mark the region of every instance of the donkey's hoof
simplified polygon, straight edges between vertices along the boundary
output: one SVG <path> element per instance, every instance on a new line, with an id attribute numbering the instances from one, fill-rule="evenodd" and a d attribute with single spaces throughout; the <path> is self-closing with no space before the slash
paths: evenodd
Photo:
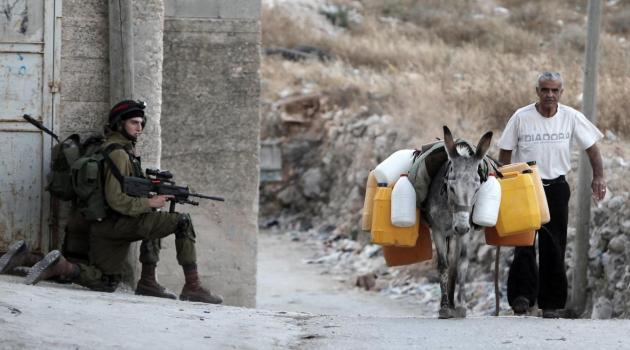
<path id="1" fill-rule="evenodd" d="M 440 308 L 439 313 L 439 319 L 449 319 L 455 317 L 453 314 L 453 309 L 447 308 Z"/>
<path id="2" fill-rule="evenodd" d="M 466 316 L 467 310 L 465 307 L 461 306 L 457 306 L 453 311 L 454 317 L 459 318 L 465 318 Z"/>

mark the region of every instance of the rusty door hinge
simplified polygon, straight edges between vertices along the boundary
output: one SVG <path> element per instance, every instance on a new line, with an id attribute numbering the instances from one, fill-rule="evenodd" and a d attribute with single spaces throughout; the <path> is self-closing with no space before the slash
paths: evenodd
<path id="1" fill-rule="evenodd" d="M 54 81 L 50 81 L 48 85 L 50 89 L 50 92 L 54 94 L 60 92 L 61 86 L 61 85 L 60 81 L 56 80 L 52 80 Z"/>

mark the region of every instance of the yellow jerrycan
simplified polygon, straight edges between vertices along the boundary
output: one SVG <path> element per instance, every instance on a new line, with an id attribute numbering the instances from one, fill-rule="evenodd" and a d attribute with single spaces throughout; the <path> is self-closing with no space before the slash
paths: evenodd
<path id="1" fill-rule="evenodd" d="M 541 225 L 541 217 L 532 176 L 531 177 L 532 170 L 528 169 L 521 172 L 511 172 L 505 173 L 499 180 L 501 187 L 501 202 L 496 227 L 498 235 L 502 237 L 532 230 L 538 230 Z"/>
<path id="2" fill-rule="evenodd" d="M 388 187 L 386 183 L 379 183 L 375 194 L 372 214 L 371 239 L 372 243 L 386 246 L 391 245 L 409 247 L 414 247 L 416 243 L 419 233 L 420 218 L 419 211 L 417 209 L 416 222 L 413 226 L 407 227 L 397 227 L 391 224 L 391 200 L 392 186 Z"/>
<path id="3" fill-rule="evenodd" d="M 540 211 L 541 215 L 541 225 L 544 225 L 550 221 L 550 214 L 546 197 L 542 181 L 537 169 L 537 165 L 535 161 L 532 161 L 527 163 L 533 172 L 532 174 L 534 182 L 536 189 L 536 193 Z"/>
<path id="4" fill-rule="evenodd" d="M 528 169 L 532 170 L 531 176 L 532 176 L 536 190 L 536 196 L 538 203 L 540 211 L 541 217 L 541 225 L 550 222 L 550 215 L 547 201 L 546 196 L 542 182 L 539 174 L 537 169 L 537 165 L 535 161 L 530 161 L 526 163 L 515 163 L 506 165 L 499 168 L 498 170 L 503 173 L 512 172 L 521 172 Z"/>
<path id="5" fill-rule="evenodd" d="M 399 266 L 408 265 L 432 259 L 432 248 L 431 231 L 426 222 L 420 222 L 420 231 L 419 236 L 414 247 L 408 247 L 386 246 L 383 247 L 383 253 L 387 266 Z"/>
<path id="6" fill-rule="evenodd" d="M 535 235 L 536 231 L 532 230 L 503 237 L 499 236 L 497 232 L 496 227 L 485 227 L 484 229 L 486 244 L 494 246 L 530 246 L 534 245 Z"/>
<path id="7" fill-rule="evenodd" d="M 372 170 L 370 171 L 368 177 L 366 186 L 364 203 L 362 213 L 362 222 L 361 226 L 363 231 L 370 232 L 372 223 L 372 216 L 373 210 L 374 198 L 377 188 L 377 182 Z"/>

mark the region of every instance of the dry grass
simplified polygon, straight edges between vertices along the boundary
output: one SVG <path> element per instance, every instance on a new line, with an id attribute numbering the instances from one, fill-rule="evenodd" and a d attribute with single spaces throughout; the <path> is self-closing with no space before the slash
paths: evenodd
<path id="1" fill-rule="evenodd" d="M 296 92 L 305 88 L 330 93 L 342 90 L 350 93 L 354 107 L 366 106 L 379 113 L 392 115 L 396 122 L 421 142 L 438 134 L 442 123 L 447 123 L 465 137 L 476 138 L 483 128 L 500 130 L 515 109 L 535 100 L 534 84 L 537 73 L 542 70 L 558 70 L 565 76 L 565 91 L 562 102 L 579 108 L 582 85 L 582 67 L 585 32 L 584 22 L 585 2 L 566 1 L 547 3 L 507 0 L 499 2 L 511 11 L 508 17 L 493 15 L 492 9 L 484 8 L 479 1 L 462 1 L 364 0 L 359 10 L 364 17 L 363 21 L 335 34 L 320 29 L 323 25 L 305 20 L 296 21 L 281 9 L 263 9 L 263 46 L 293 47 L 299 44 L 315 45 L 330 52 L 338 59 L 324 63 L 313 60 L 302 62 L 288 62 L 266 57 L 263 64 L 264 96 L 273 102 L 280 92 L 290 86 Z M 630 103 L 630 46 L 620 40 L 620 33 L 627 33 L 622 25 L 611 19 L 607 27 L 610 33 L 602 36 L 598 103 L 599 127 L 630 136 L 630 122 L 627 117 Z M 619 17 L 623 19 L 630 4 L 620 4 Z M 353 1 L 339 1 L 352 7 Z M 392 17 L 397 20 L 383 20 L 383 16 Z"/>

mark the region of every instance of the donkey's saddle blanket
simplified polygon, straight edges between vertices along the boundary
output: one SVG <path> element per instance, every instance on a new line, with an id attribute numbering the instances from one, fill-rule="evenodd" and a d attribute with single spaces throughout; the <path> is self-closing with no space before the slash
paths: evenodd
<path id="1" fill-rule="evenodd" d="M 414 152 L 414 159 L 411 167 L 409 171 L 409 179 L 415 189 L 416 195 L 416 206 L 421 209 L 422 203 L 426 198 L 432 179 L 438 172 L 444 163 L 448 161 L 448 156 L 442 139 L 431 143 L 423 145 L 421 149 Z M 489 173 L 492 168 L 496 168 L 496 162 L 486 155 L 480 164 L 479 171 L 481 182 L 485 182 Z M 466 141 L 462 140 L 456 140 L 455 145 L 466 145 L 474 153 L 475 147 Z"/>

